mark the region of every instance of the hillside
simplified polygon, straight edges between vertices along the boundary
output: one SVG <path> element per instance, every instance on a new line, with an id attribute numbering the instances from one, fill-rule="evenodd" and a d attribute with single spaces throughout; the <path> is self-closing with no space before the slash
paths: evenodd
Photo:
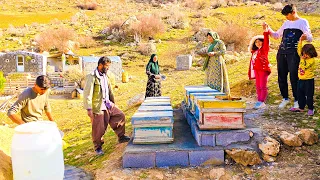
<path id="1" fill-rule="evenodd" d="M 123 69 L 128 72 L 131 77 L 129 83 L 119 83 L 119 87 L 115 94 L 117 106 L 125 113 L 127 122 L 125 127 L 130 134 L 132 130 L 130 119 L 138 107 L 128 107 L 127 102 L 135 96 L 145 91 L 147 79 L 145 72 L 145 66 L 149 60 L 150 55 L 143 55 L 143 46 L 136 43 L 131 32 L 116 40 L 108 39 L 112 34 L 108 29 L 117 27 L 133 16 L 143 19 L 152 15 L 162 24 L 164 29 L 154 34 L 147 30 L 147 35 L 151 34 L 155 41 L 161 72 L 168 77 L 162 84 L 162 92 L 164 96 L 170 96 L 174 107 L 178 109 L 184 96 L 183 87 L 187 85 L 196 85 L 203 84 L 204 74 L 201 67 L 197 64 L 202 58 L 195 56 L 193 66 L 189 71 L 176 71 L 176 56 L 183 54 L 192 54 L 199 43 L 193 40 L 194 34 L 203 28 L 209 28 L 218 32 L 224 41 L 238 43 L 233 51 L 228 52 L 233 55 L 237 53 L 235 60 L 230 58 L 227 64 L 232 95 L 242 97 L 252 104 L 255 97 L 255 89 L 254 82 L 248 80 L 247 73 L 250 55 L 246 50 L 248 42 L 253 35 L 262 33 L 261 23 L 265 21 L 275 30 L 279 28 L 286 18 L 280 14 L 279 5 L 269 4 L 262 4 L 254 2 L 226 4 L 221 1 L 195 0 L 177 1 L 162 4 L 155 1 L 148 3 L 141 3 L 131 0 L 102 0 L 96 1 L 96 10 L 81 10 L 76 6 L 83 5 L 86 1 L 56 0 L 39 1 L 31 0 L 0 0 L 0 50 L 5 52 L 24 49 L 41 51 L 35 43 L 35 37 L 48 29 L 57 29 L 64 27 L 72 30 L 78 35 L 73 41 L 80 41 L 83 36 L 91 40 L 80 42 L 80 48 L 73 50 L 77 55 L 82 56 L 94 55 L 99 56 L 105 55 L 120 56 L 123 62 Z M 91 126 L 81 100 L 75 100 L 68 97 L 52 96 L 51 102 L 54 117 L 59 127 L 64 133 L 68 148 L 64 150 L 65 163 L 82 168 L 105 177 L 99 173 L 109 166 L 116 166 L 112 173 L 116 176 L 119 169 L 119 164 L 124 145 L 116 145 L 117 138 L 110 127 L 104 138 L 109 140 L 104 144 L 105 156 L 95 158 L 91 140 Z M 301 115 L 296 117 L 286 111 L 278 111 L 276 107 L 281 99 L 277 81 L 276 56 L 276 49 L 280 40 L 272 40 L 269 58 L 272 65 L 272 73 L 268 82 L 269 92 L 267 103 L 270 108 L 265 114 L 258 113 L 257 124 L 269 133 L 287 128 L 311 128 L 320 133 L 320 125 L 319 112 L 312 119 Z M 293 149 L 286 149 L 286 153 L 281 156 L 278 168 L 279 177 L 267 176 L 261 172 L 267 171 L 274 172 L 270 166 L 262 166 L 260 170 L 255 167 L 251 170 L 236 165 L 229 169 L 241 178 L 261 179 L 269 177 L 277 178 L 285 176 L 287 170 L 292 173 L 290 177 L 294 176 L 296 165 L 300 168 L 303 173 L 308 173 L 307 167 L 298 164 L 304 156 L 310 157 L 317 156 L 320 148 L 318 144 L 312 147 L 309 154 L 299 155 L 300 151 Z M 299 15 L 309 21 L 316 49 L 320 54 L 320 16 L 315 12 L 306 14 L 299 11 Z M 184 169 L 154 170 L 155 173 L 171 174 L 183 172 L 185 179 L 196 179 L 200 177 L 209 178 L 206 174 L 210 169 L 192 168 L 183 170 Z M 320 108 L 320 102 L 319 59 L 317 59 L 315 109 Z M 133 172 L 135 179 L 153 178 L 153 170 L 138 170 Z M 4 113 L 0 113 L 0 123 L 11 127 L 15 127 Z M 149 36 L 144 36 L 140 43 L 148 43 Z M 10 144 L 1 144 L 0 149 L 9 149 Z M 315 159 L 312 168 L 320 168 L 314 164 L 320 162 L 320 159 Z M 144 28 L 151 26 L 151 22 L 159 22 L 151 19 L 150 24 L 142 24 Z M 292 157 L 296 158 L 293 165 L 289 166 Z M 51 53 L 55 53 L 58 49 L 51 49 Z M 161 179 L 171 178 L 169 176 L 165 176 Z M 188 174 L 189 169 L 192 173 Z"/>

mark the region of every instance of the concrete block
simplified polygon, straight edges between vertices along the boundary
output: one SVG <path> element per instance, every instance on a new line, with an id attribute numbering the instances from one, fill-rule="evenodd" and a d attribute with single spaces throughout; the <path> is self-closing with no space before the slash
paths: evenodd
<path id="1" fill-rule="evenodd" d="M 188 166 L 189 164 L 189 159 L 188 155 L 189 155 L 187 151 L 171 151 L 169 152 L 156 152 L 156 167 L 163 167 L 180 166 Z"/>
<path id="2" fill-rule="evenodd" d="M 215 137 L 214 133 L 213 135 L 209 135 L 203 134 L 201 136 L 201 145 L 204 146 L 213 146 L 211 147 L 215 146 Z"/>
<path id="3" fill-rule="evenodd" d="M 155 165 L 156 153 L 145 153 L 141 154 L 137 153 L 125 153 L 123 157 L 123 167 L 126 168 L 144 168 L 155 167 Z"/>
<path id="4" fill-rule="evenodd" d="M 202 146 L 201 135 L 201 133 L 198 128 L 197 123 L 193 120 L 191 120 L 191 126 L 190 124 L 192 135 L 193 133 L 193 136 L 199 146 Z"/>
<path id="5" fill-rule="evenodd" d="M 208 150 L 206 151 L 193 151 L 189 152 L 189 156 L 190 166 L 208 165 L 219 165 L 224 164 L 224 150 Z"/>
<path id="6" fill-rule="evenodd" d="M 189 70 L 192 64 L 192 56 L 190 55 L 179 55 L 178 57 L 177 55 L 176 62 L 176 69 L 179 70 Z"/>
<path id="7" fill-rule="evenodd" d="M 222 146 L 226 146 L 233 143 L 241 142 L 245 142 L 250 140 L 250 131 L 239 131 L 241 132 L 234 130 L 230 130 L 229 132 L 225 132 L 219 133 L 216 134 L 216 144 L 217 146 L 221 145 Z"/>

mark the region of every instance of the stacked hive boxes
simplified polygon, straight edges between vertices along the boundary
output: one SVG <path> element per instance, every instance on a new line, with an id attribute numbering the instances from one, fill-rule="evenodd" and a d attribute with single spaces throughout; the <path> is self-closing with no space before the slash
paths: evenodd
<path id="1" fill-rule="evenodd" d="M 185 89 L 186 96 L 185 97 L 185 103 L 186 109 L 192 113 L 193 118 L 189 118 L 186 116 L 189 124 L 191 128 L 192 133 L 199 145 L 206 145 L 215 146 L 214 139 L 216 131 L 212 131 L 215 130 L 238 129 L 242 129 L 246 127 L 244 121 L 243 115 L 245 111 L 246 105 L 244 101 L 221 100 L 216 98 L 216 96 L 224 96 L 225 94 L 217 91 L 207 86 L 186 86 Z M 202 137 L 208 137 L 211 143 L 202 142 Z M 191 120 L 195 118 L 195 122 Z"/>
<path id="2" fill-rule="evenodd" d="M 134 129 L 133 136 L 133 144 L 150 144 L 169 143 L 173 143 L 173 111 L 169 97 L 147 97 L 146 99 L 139 108 L 137 112 L 133 115 L 131 119 L 132 125 Z"/>

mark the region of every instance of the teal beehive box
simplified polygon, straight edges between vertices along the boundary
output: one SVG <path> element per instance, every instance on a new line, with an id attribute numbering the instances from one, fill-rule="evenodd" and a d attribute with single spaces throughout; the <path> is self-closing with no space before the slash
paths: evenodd
<path id="1" fill-rule="evenodd" d="M 172 143 L 173 141 L 173 111 L 138 111 L 132 116 L 131 121 L 132 125 L 134 129 L 134 134 L 133 143 L 136 144 L 151 144 L 168 143 Z"/>

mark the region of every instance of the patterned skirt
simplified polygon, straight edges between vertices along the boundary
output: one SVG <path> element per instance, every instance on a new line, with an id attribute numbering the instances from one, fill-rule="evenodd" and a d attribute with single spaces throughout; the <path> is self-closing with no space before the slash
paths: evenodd
<path id="1" fill-rule="evenodd" d="M 155 81 L 153 77 L 150 76 L 148 79 L 146 90 L 146 94 L 145 97 L 154 97 L 161 96 L 161 81 Z"/>
<path id="2" fill-rule="evenodd" d="M 221 92 L 223 92 L 227 94 L 229 90 L 229 85 L 227 79 L 226 80 L 227 76 L 226 68 L 224 68 L 225 64 L 221 64 L 220 57 L 223 62 L 224 60 L 222 56 L 218 57 L 211 57 L 209 61 L 208 67 L 206 70 L 205 85 L 209 85 L 208 86 Z"/>

